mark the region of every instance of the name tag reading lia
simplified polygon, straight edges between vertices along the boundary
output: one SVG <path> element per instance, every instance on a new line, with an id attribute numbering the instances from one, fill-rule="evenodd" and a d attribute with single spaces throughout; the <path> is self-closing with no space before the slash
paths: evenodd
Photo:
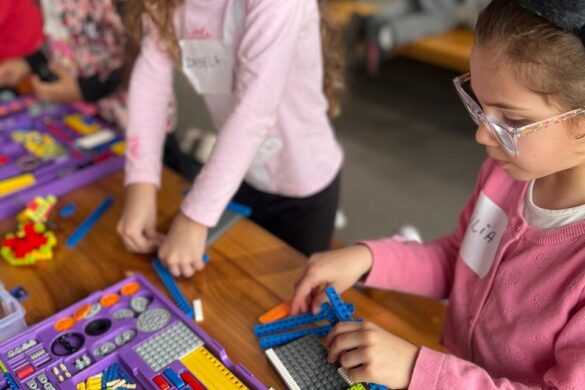
<path id="1" fill-rule="evenodd" d="M 221 41 L 213 40 L 183 40 L 180 42 L 182 57 L 182 66 L 184 72 L 199 94 L 232 94 L 233 84 L 234 56 L 231 49 L 227 45 Z"/>
<path id="2" fill-rule="evenodd" d="M 460 256 L 465 263 L 482 279 L 489 271 L 495 259 L 497 250 L 504 232 L 508 223 L 508 218 L 504 210 L 490 199 L 482 192 L 479 196 L 471 219 L 466 231 L 460 251 Z"/>

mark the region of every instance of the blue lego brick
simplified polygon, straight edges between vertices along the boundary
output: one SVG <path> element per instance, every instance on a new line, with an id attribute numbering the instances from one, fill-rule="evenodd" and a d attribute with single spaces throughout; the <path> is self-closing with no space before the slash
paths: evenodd
<path id="1" fill-rule="evenodd" d="M 168 379 L 168 380 L 172 385 L 178 389 L 179 389 L 183 388 L 186 384 L 185 383 L 172 369 L 168 368 L 161 373 Z"/>
<path id="2" fill-rule="evenodd" d="M 190 318 L 194 318 L 194 313 L 192 307 L 186 299 L 180 290 L 175 281 L 173 277 L 168 271 L 161 263 L 160 259 L 156 259 L 151 263 L 154 269 L 165 286 L 171 295 L 172 298 L 180 309 Z"/>
<path id="3" fill-rule="evenodd" d="M 112 204 L 114 200 L 113 197 L 108 197 L 77 227 L 77 228 L 68 238 L 66 241 L 66 246 L 71 248 L 76 246 L 87 234 L 91 229 L 97 222 L 101 216 L 105 213 Z"/>
<path id="4" fill-rule="evenodd" d="M 339 321 L 353 321 L 352 315 L 348 311 L 341 298 L 337 293 L 334 287 L 329 287 L 324 291 L 327 295 Z"/>
<path id="5" fill-rule="evenodd" d="M 19 387 L 16 381 L 10 373 L 5 373 L 5 379 L 7 382 L 10 390 L 19 390 Z"/>
<path id="6" fill-rule="evenodd" d="M 302 337 L 310 334 L 314 334 L 318 337 L 324 337 L 330 332 L 333 327 L 330 325 L 325 325 L 327 326 L 316 327 L 284 333 L 263 337 L 259 339 L 261 349 L 266 349 L 276 347 L 287 343 Z"/>
<path id="7" fill-rule="evenodd" d="M 29 295 L 29 294 L 23 287 L 19 286 L 15 288 L 11 290 L 10 289 L 10 294 L 16 299 L 19 301 L 22 301 L 26 299 Z"/>
<path id="8" fill-rule="evenodd" d="M 384 386 L 376 384 L 367 384 L 369 390 L 388 390 L 388 388 Z"/>
<path id="9" fill-rule="evenodd" d="M 76 211 L 76 207 L 75 205 L 70 203 L 61 208 L 60 213 L 59 213 L 61 218 L 66 218 L 70 216 Z"/>
<path id="10" fill-rule="evenodd" d="M 254 334 L 258 337 L 280 332 L 313 323 L 327 319 L 332 311 L 331 306 L 326 303 L 321 306 L 321 311 L 316 315 L 309 313 L 299 315 L 291 317 L 265 324 L 255 325 L 254 328 Z"/>
<path id="11" fill-rule="evenodd" d="M 227 209 L 228 210 L 241 215 L 248 218 L 250 217 L 252 213 L 252 209 L 248 206 L 235 202 L 234 203 L 233 201 L 228 204 Z"/>

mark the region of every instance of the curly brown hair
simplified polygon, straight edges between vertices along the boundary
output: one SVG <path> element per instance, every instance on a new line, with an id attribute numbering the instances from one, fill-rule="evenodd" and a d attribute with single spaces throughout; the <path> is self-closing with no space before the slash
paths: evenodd
<path id="1" fill-rule="evenodd" d="M 516 0 L 493 0 L 480 15 L 475 30 L 476 44 L 504 55 L 501 57 L 510 64 L 511 68 L 527 88 L 544 96 L 549 102 L 561 105 L 566 110 L 585 107 L 585 47 L 580 38 L 572 32 L 564 31 L 547 20 L 522 7 Z"/>
<path id="2" fill-rule="evenodd" d="M 160 32 L 161 44 L 175 63 L 179 65 L 180 53 L 176 32 L 173 22 L 173 16 L 177 8 L 182 4 L 184 0 L 126 0 L 125 9 L 125 22 L 128 32 L 128 58 L 126 66 L 127 74 L 129 74 L 140 51 L 140 45 L 144 32 L 142 23 L 144 15 L 148 15 Z M 328 14 L 326 4 L 327 0 L 317 0 L 321 17 L 321 35 L 324 69 L 324 92 L 328 102 L 328 116 L 337 117 L 341 112 L 340 98 L 344 87 L 344 60 L 341 47 L 340 30 L 332 21 Z"/>

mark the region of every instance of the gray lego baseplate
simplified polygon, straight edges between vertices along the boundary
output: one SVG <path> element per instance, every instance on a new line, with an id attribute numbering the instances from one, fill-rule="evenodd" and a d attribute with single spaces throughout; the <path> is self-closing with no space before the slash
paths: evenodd
<path id="1" fill-rule="evenodd" d="M 266 353 L 269 360 L 290 390 L 346 390 L 351 384 L 347 382 L 338 371 L 339 366 L 327 362 L 327 353 L 316 335 L 310 334 L 287 344 L 267 350 Z"/>

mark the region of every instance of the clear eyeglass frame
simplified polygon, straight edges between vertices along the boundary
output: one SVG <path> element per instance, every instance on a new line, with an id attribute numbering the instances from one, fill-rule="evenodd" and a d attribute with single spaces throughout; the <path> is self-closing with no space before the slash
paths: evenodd
<path id="1" fill-rule="evenodd" d="M 466 73 L 453 79 L 454 86 L 466 109 L 475 123 L 479 126 L 484 123 L 507 153 L 513 157 L 519 157 L 518 140 L 521 136 L 532 133 L 537 131 L 564 121 L 569 120 L 581 115 L 585 114 L 585 109 L 581 108 L 575 109 L 538 122 L 517 128 L 512 127 L 495 118 L 484 113 L 478 102 L 465 91 L 464 84 L 470 82 L 470 73 Z"/>

